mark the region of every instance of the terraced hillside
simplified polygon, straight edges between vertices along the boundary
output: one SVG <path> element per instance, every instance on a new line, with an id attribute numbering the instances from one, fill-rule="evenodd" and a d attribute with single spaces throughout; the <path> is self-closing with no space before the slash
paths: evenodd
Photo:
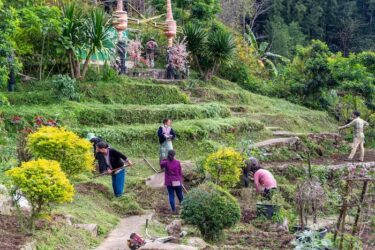
<path id="1" fill-rule="evenodd" d="M 113 145 L 134 157 L 146 156 L 152 158 L 157 158 L 158 146 L 156 135 L 156 131 L 163 118 L 168 117 L 173 119 L 178 136 L 175 146 L 179 153 L 180 158 L 185 159 L 197 158 L 223 146 L 238 146 L 240 142 L 251 140 L 253 143 L 272 137 L 272 132 L 268 127 L 276 127 L 280 130 L 286 130 L 294 132 L 312 132 L 333 131 L 337 125 L 326 113 L 315 111 L 278 99 L 274 99 L 262 96 L 243 90 L 233 83 L 216 79 L 209 83 L 202 82 L 195 80 L 175 82 L 160 82 L 125 78 L 117 81 L 108 83 L 100 82 L 88 82 L 80 83 L 80 90 L 81 94 L 79 102 L 62 100 L 57 97 L 49 83 L 43 83 L 24 85 L 21 92 L 7 94 L 11 106 L 2 109 L 1 116 L 5 123 L 5 128 L 11 134 L 22 126 L 32 125 L 36 116 L 42 116 L 48 119 L 55 119 L 61 124 L 85 136 L 88 132 L 92 132 L 104 138 Z M 20 124 L 14 124 L 11 119 L 16 116 L 22 117 Z"/>

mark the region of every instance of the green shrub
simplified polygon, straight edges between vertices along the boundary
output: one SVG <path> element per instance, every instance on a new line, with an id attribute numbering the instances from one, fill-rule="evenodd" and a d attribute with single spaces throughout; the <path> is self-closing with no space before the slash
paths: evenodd
<path id="1" fill-rule="evenodd" d="M 174 120 L 203 119 L 206 118 L 213 118 L 230 117 L 230 110 L 225 106 L 217 104 L 189 105 L 178 104 L 150 106 L 125 106 L 100 105 L 96 104 L 95 106 L 89 105 L 82 106 L 81 110 L 77 111 L 77 117 L 80 123 L 84 125 L 109 124 L 113 124 L 156 123 L 161 123 L 162 120 L 167 117 Z"/>
<path id="2" fill-rule="evenodd" d="M 229 188 L 235 186 L 239 181 L 242 170 L 243 164 L 243 158 L 240 153 L 236 152 L 233 148 L 223 148 L 214 153 L 210 154 L 207 158 L 204 165 L 204 169 L 209 173 L 215 182 L 217 184 L 223 187 Z"/>
<path id="3" fill-rule="evenodd" d="M 53 78 L 52 82 L 54 89 L 55 92 L 58 97 L 62 99 L 65 98 L 71 100 L 78 100 L 79 96 L 77 92 L 77 88 L 75 79 L 70 78 L 68 75 L 57 75 Z"/>
<path id="4" fill-rule="evenodd" d="M 53 103 L 57 103 L 59 100 L 58 98 L 53 91 L 47 90 L 40 90 L 42 91 L 24 92 L 10 92 L 5 94 L 5 95 L 8 99 L 9 103 L 12 105 L 48 105 Z"/>
<path id="5" fill-rule="evenodd" d="M 173 123 L 173 127 L 177 134 L 178 139 L 192 141 L 206 139 L 214 137 L 219 137 L 229 133 L 253 132 L 262 130 L 265 127 L 261 123 L 245 118 L 224 118 L 222 119 L 214 119 L 190 120 Z M 158 124 L 151 124 L 147 125 L 112 126 L 97 128 L 89 127 L 77 128 L 77 132 L 82 135 L 85 135 L 89 132 L 94 133 L 104 138 L 111 143 L 125 144 L 130 144 L 136 141 L 152 141 L 157 142 L 156 130 L 158 129 Z"/>
<path id="6" fill-rule="evenodd" d="M 7 106 L 11 105 L 10 104 L 8 99 L 4 94 L 0 93 L 0 107 Z"/>
<path id="7" fill-rule="evenodd" d="M 22 163 L 20 167 L 14 168 L 6 172 L 14 186 L 18 188 L 31 204 L 32 208 L 31 222 L 31 226 L 33 226 L 33 220 L 47 210 L 50 204 L 55 203 L 61 203 L 73 201 L 74 189 L 73 187 L 69 182 L 61 168 L 58 162 L 42 159 L 39 160 Z"/>
<path id="8" fill-rule="evenodd" d="M 223 229 L 229 228 L 234 225 L 240 220 L 241 212 L 239 205 L 236 199 L 226 191 L 219 187 L 211 183 L 203 184 L 198 187 L 191 190 L 187 195 L 182 203 L 182 211 L 181 216 L 183 220 L 196 226 L 197 226 L 203 236 L 207 239 L 211 240 L 219 238 L 222 234 Z"/>
<path id="9" fill-rule="evenodd" d="M 42 127 L 35 132 L 29 135 L 28 138 L 27 146 L 34 158 L 43 158 L 60 162 L 62 170 L 66 173 L 68 177 L 71 177 L 78 174 L 93 170 L 93 162 L 94 162 L 92 149 L 92 145 L 87 141 L 81 138 L 74 133 L 66 130 L 64 128 L 50 127 Z"/>

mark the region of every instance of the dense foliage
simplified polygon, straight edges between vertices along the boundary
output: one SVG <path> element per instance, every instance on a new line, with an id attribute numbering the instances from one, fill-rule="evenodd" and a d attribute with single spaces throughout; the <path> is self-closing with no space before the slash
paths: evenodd
<path id="1" fill-rule="evenodd" d="M 42 159 L 38 159 L 38 160 L 22 163 L 20 167 L 14 168 L 6 172 L 10 179 L 12 184 L 24 195 L 31 204 L 32 208 L 32 218 L 35 218 L 45 211 L 53 203 L 61 203 L 73 201 L 74 189 L 68 179 L 67 179 L 58 162 Z"/>
<path id="2" fill-rule="evenodd" d="M 222 234 L 222 230 L 230 227 L 236 224 L 240 220 L 241 211 L 237 200 L 226 191 L 211 183 L 203 184 L 196 188 L 191 190 L 185 198 L 182 204 L 182 219 L 191 224 L 196 225 L 204 237 L 211 240 L 219 238 Z"/>
<path id="3" fill-rule="evenodd" d="M 243 163 L 243 159 L 240 153 L 236 152 L 234 149 L 228 148 L 223 148 L 212 154 L 208 156 L 206 160 L 204 165 L 204 169 L 211 175 L 213 179 L 216 184 L 227 188 L 234 187 L 239 181 L 240 176 Z"/>
<path id="4" fill-rule="evenodd" d="M 87 141 L 81 138 L 74 133 L 63 128 L 51 127 L 42 127 L 34 133 L 30 134 L 28 138 L 27 146 L 31 153 L 36 158 L 43 158 L 60 162 L 62 170 L 70 177 L 82 173 L 87 172 L 93 169 L 93 158 L 92 145 Z"/>

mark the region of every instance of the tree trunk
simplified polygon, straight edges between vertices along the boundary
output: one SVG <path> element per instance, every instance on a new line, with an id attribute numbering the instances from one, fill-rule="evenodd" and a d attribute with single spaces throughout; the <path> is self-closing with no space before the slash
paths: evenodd
<path id="1" fill-rule="evenodd" d="M 80 78 L 83 79 L 84 79 L 87 72 L 88 68 L 93 52 L 94 51 L 90 50 L 85 60 L 83 68 L 82 74 Z"/>
<path id="2" fill-rule="evenodd" d="M 68 53 L 69 60 L 69 64 L 71 73 L 71 76 L 74 80 L 75 76 L 75 69 L 73 60 L 72 53 L 70 50 Z"/>
<path id="3" fill-rule="evenodd" d="M 39 80 L 42 80 L 43 63 L 44 52 L 45 36 L 43 36 L 42 47 L 41 56 L 39 70 Z"/>

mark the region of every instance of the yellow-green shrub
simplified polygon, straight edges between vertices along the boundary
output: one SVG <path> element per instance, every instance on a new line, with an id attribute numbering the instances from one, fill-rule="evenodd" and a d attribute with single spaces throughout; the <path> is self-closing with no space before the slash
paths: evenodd
<path id="1" fill-rule="evenodd" d="M 13 185 L 22 192 L 22 193 L 32 205 L 32 218 L 34 218 L 40 214 L 47 207 L 52 203 L 61 203 L 73 201 L 74 189 L 64 173 L 60 168 L 60 164 L 56 161 L 41 159 L 38 160 L 22 163 L 20 167 L 17 167 L 7 171 L 6 174 L 10 179 Z"/>
<path id="2" fill-rule="evenodd" d="M 238 182 L 240 178 L 243 162 L 243 158 L 240 153 L 236 152 L 233 148 L 223 148 L 214 153 L 210 154 L 207 158 L 204 165 L 204 169 L 210 174 L 216 184 L 227 188 L 234 187 Z"/>
<path id="3" fill-rule="evenodd" d="M 94 161 L 93 157 L 92 146 L 88 141 L 79 137 L 78 135 L 63 128 L 51 127 L 42 127 L 34 133 L 29 135 L 27 145 L 29 150 L 35 158 L 42 158 L 51 160 L 55 160 L 59 162 L 63 171 L 70 177 L 74 176 L 74 175 L 92 170 Z"/>

